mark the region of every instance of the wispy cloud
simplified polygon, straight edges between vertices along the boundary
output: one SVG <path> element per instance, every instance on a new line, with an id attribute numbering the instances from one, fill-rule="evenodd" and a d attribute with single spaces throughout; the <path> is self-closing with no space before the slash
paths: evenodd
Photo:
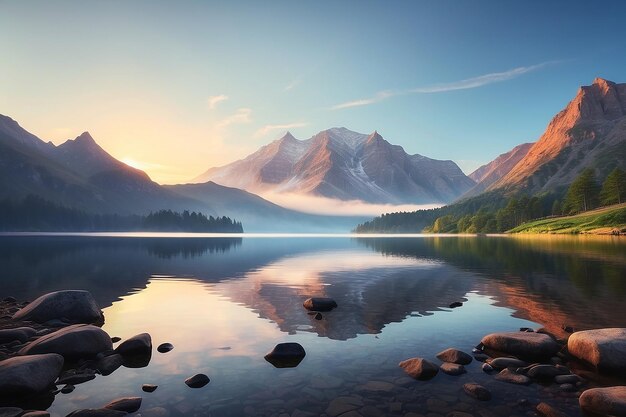
<path id="1" fill-rule="evenodd" d="M 216 107 L 220 102 L 228 100 L 229 96 L 222 94 L 219 95 L 211 96 L 207 99 L 208 106 L 210 110 L 212 110 L 216 108 Z"/>
<path id="2" fill-rule="evenodd" d="M 289 91 L 293 89 L 299 85 L 302 81 L 302 76 L 300 76 L 294 79 L 289 83 L 285 86 L 284 91 Z"/>
<path id="3" fill-rule="evenodd" d="M 260 128 L 255 132 L 254 137 L 260 137 L 264 136 L 273 131 L 278 130 L 286 130 L 301 127 L 307 126 L 309 124 L 305 122 L 294 122 L 296 123 L 282 124 L 270 125 L 266 125 Z"/>
<path id="4" fill-rule="evenodd" d="M 491 84 L 506 81 L 559 62 L 561 61 L 551 61 L 529 66 L 513 68 L 507 71 L 491 73 L 461 80 L 447 83 L 436 84 L 429 86 L 397 91 L 383 91 L 378 93 L 371 97 L 344 102 L 331 107 L 332 110 L 335 110 L 374 104 L 392 97 L 413 94 L 425 94 L 438 93 L 477 88 Z"/>
<path id="5" fill-rule="evenodd" d="M 225 118 L 217 122 L 215 125 L 216 128 L 221 129 L 229 126 L 235 124 L 246 124 L 252 121 L 251 115 L 253 111 L 249 108 L 238 108 L 236 112 Z"/>

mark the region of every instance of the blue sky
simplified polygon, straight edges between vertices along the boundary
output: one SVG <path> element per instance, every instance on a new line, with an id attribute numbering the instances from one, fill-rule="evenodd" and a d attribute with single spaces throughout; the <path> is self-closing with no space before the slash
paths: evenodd
<path id="1" fill-rule="evenodd" d="M 170 183 L 188 180 L 211 166 L 220 165 L 242 157 L 283 134 L 287 128 L 301 140 L 335 125 L 366 133 L 376 130 L 391 142 L 402 145 L 407 152 L 456 161 L 467 173 L 520 143 L 537 139 L 553 116 L 574 96 L 579 85 L 590 84 L 596 76 L 626 83 L 626 2 L 552 1 L 315 1 L 220 2 L 200 1 L 0 1 L 0 48 L 4 54 L 0 72 L 0 113 L 11 116 L 39 137 L 59 143 L 88 130 L 108 152 L 145 170 L 157 181 Z"/>

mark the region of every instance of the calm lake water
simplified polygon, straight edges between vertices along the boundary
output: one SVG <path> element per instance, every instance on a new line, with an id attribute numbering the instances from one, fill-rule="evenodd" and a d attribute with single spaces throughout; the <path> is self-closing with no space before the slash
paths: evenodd
<path id="1" fill-rule="evenodd" d="M 419 355 L 437 362 L 435 354 L 451 346 L 470 352 L 486 333 L 543 327 L 560 334 L 563 324 L 579 329 L 626 326 L 626 239 L 606 237 L 385 237 L 378 238 L 332 237 L 231 237 L 225 238 L 61 236 L 0 236 L 0 296 L 31 300 L 44 293 L 61 289 L 89 289 L 104 310 L 106 332 L 124 339 L 143 332 L 151 333 L 154 346 L 170 341 L 176 348 L 167 354 L 154 353 L 147 368 L 125 368 L 80 385 L 71 394 L 58 394 L 49 411 L 59 417 L 79 408 L 97 408 L 120 396 L 142 396 L 142 416 L 183 415 L 240 416 L 251 415 L 313 416 L 323 414 L 336 397 L 352 397 L 361 416 L 422 414 L 434 417 L 456 410 L 484 417 L 495 415 L 529 415 L 531 407 L 516 404 L 521 399 L 550 401 L 571 415 L 579 415 L 575 394 L 560 393 L 556 386 L 516 386 L 502 383 L 483 373 L 477 361 L 467 367 L 468 373 L 455 378 L 441 373 L 429 382 L 411 381 L 398 366 L 399 361 Z M 276 369 L 262 357 L 280 342 L 299 342 L 308 354 L 297 368 Z M 301 305 L 308 296 L 334 297 L 340 307 L 316 320 Z M 494 400 L 481 404 L 463 394 L 462 384 L 475 381 L 493 390 Z M 182 381 L 197 372 L 208 374 L 212 381 L 202 389 L 192 390 Z M 140 391 L 143 383 L 160 385 L 153 394 Z M 449 303 L 466 300 L 461 308 L 449 309 Z"/>

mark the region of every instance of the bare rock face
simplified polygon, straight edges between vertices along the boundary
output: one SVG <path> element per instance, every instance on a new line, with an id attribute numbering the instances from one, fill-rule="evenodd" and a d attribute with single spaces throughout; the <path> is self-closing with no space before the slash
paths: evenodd
<path id="1" fill-rule="evenodd" d="M 579 399 L 579 404 L 583 410 L 599 415 L 622 416 L 626 416 L 626 386 L 615 386 L 617 387 L 599 388 L 595 388 L 584 391 Z"/>
<path id="2" fill-rule="evenodd" d="M 48 353 L 56 353 L 61 355 L 67 359 L 76 359 L 94 357 L 99 353 L 112 350 L 112 344 L 110 336 L 100 328 L 96 326 L 79 324 L 66 327 L 44 336 L 27 345 L 19 351 L 19 355 L 30 355 Z"/>
<path id="3" fill-rule="evenodd" d="M 64 362 L 63 357 L 57 354 L 41 354 L 43 355 L 22 356 L 14 357 L 0 362 L 0 396 L 13 395 L 22 395 L 43 392 L 54 383 L 62 369 Z"/>
<path id="4" fill-rule="evenodd" d="M 427 380 L 431 379 L 436 376 L 439 370 L 439 367 L 431 362 L 422 358 L 417 357 L 408 359 L 399 363 L 399 366 L 410 376 L 416 379 L 421 380 Z"/>
<path id="5" fill-rule="evenodd" d="M 490 349 L 516 356 L 522 358 L 535 359 L 550 358 L 560 351 L 561 347 L 556 341 L 546 334 L 525 332 L 509 332 L 507 333 L 494 333 L 486 336 L 480 341 L 484 346 Z"/>
<path id="6" fill-rule="evenodd" d="M 570 354 L 589 363 L 601 371 L 612 373 L 626 372 L 626 328 L 608 328 L 606 329 L 587 330 L 573 333 L 568 340 L 568 350 Z"/>
<path id="7" fill-rule="evenodd" d="M 88 291 L 76 290 L 68 290 L 49 293 L 38 298 L 14 314 L 13 318 L 17 320 L 30 320 L 40 323 L 44 323 L 51 320 L 61 320 L 70 323 L 97 323 L 103 321 L 103 316 L 101 311 L 93 297 Z"/>

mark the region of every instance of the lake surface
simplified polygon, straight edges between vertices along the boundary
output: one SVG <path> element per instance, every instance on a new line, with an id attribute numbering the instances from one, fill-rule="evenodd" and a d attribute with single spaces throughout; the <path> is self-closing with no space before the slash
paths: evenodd
<path id="1" fill-rule="evenodd" d="M 469 352 L 485 334 L 497 331 L 514 331 L 522 327 L 544 327 L 560 335 L 565 324 L 578 330 L 603 327 L 626 327 L 626 239 L 613 237 L 337 237 L 242 237 L 4 236 L 0 237 L 0 296 L 31 300 L 44 293 L 61 289 L 87 289 L 94 295 L 105 313 L 105 331 L 124 339 L 143 332 L 151 333 L 154 346 L 169 341 L 176 349 L 163 355 L 155 351 L 147 368 L 126 368 L 77 386 L 71 394 L 58 394 L 49 411 L 59 417 L 79 408 L 97 408 L 120 396 L 143 396 L 142 415 L 263 416 L 321 416 L 336 397 L 353 397 L 361 416 L 429 414 L 433 417 L 457 410 L 485 417 L 493 415 L 527 415 L 532 408 L 516 403 L 521 399 L 552 402 L 571 415 L 579 415 L 575 394 L 560 392 L 556 386 L 515 386 L 499 382 L 482 372 L 477 361 L 467 366 L 468 373 L 455 378 L 441 373 L 428 383 L 408 379 L 397 363 L 414 355 L 434 360 L 437 352 L 452 346 Z M 294 369 L 276 369 L 262 357 L 280 342 L 298 342 L 306 349 L 306 358 Z M 333 297 L 340 306 L 317 320 L 301 306 L 311 296 Z M 464 395 L 462 384 L 476 381 L 493 390 L 494 400 L 482 404 Z M 212 379 L 203 389 L 191 390 L 182 381 L 199 371 Z M 143 383 L 160 385 L 153 394 L 140 391 Z M 465 301 L 461 308 L 447 308 L 453 301 Z"/>

